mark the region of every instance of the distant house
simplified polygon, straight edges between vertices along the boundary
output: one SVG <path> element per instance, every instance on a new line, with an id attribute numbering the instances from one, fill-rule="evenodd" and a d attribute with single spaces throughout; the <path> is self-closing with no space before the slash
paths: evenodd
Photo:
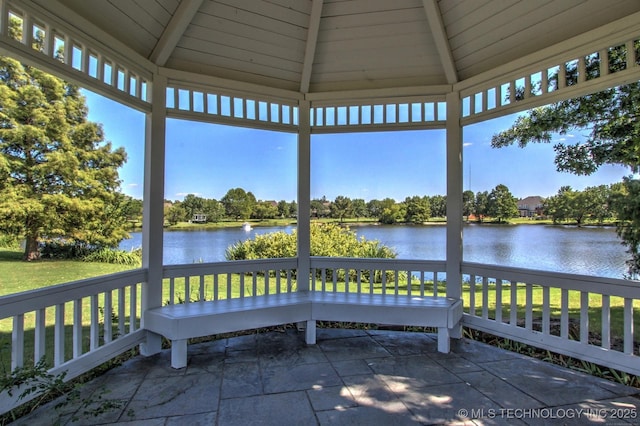
<path id="1" fill-rule="evenodd" d="M 202 213 L 197 213 L 193 215 L 192 220 L 193 223 L 205 223 L 207 220 L 207 215 Z"/>
<path id="2" fill-rule="evenodd" d="M 519 217 L 534 217 L 543 215 L 543 198 L 539 196 L 530 196 L 523 199 L 517 201 L 517 205 L 519 212 Z"/>

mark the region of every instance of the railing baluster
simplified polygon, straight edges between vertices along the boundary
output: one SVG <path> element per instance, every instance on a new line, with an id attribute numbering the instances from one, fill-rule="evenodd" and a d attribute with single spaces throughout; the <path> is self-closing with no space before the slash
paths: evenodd
<path id="1" fill-rule="evenodd" d="M 438 296 L 439 289 L 438 274 L 435 270 L 433 273 L 433 296 L 436 297 Z"/>
<path id="2" fill-rule="evenodd" d="M 469 308 L 468 313 L 473 316 L 475 316 L 476 303 L 475 296 L 476 292 L 475 283 L 476 279 L 475 275 L 469 275 Z"/>
<path id="3" fill-rule="evenodd" d="M 104 306 L 103 310 L 104 324 L 104 342 L 108 343 L 112 341 L 112 332 L 113 334 L 112 325 L 112 292 L 113 291 L 109 290 L 104 293 Z"/>
<path id="4" fill-rule="evenodd" d="M 13 317 L 12 336 L 12 345 L 11 368 L 13 370 L 24 365 L 24 314 L 20 314 Z"/>
<path id="5" fill-rule="evenodd" d="M 79 357 L 82 353 L 82 299 L 75 299 L 73 303 L 73 323 L 72 327 L 73 331 L 72 346 L 73 356 L 74 358 Z"/>
<path id="6" fill-rule="evenodd" d="M 425 289 L 425 278 L 424 271 L 420 271 L 420 297 L 424 297 Z"/>
<path id="7" fill-rule="evenodd" d="M 169 280 L 169 304 L 173 305 L 174 303 L 175 305 L 175 278 L 173 277 L 172 276 Z"/>
<path id="8" fill-rule="evenodd" d="M 602 294 L 602 298 L 601 327 L 601 346 L 606 349 L 610 349 L 610 296 Z"/>
<path id="9" fill-rule="evenodd" d="M 496 278 L 496 289 L 495 296 L 496 300 L 495 305 L 495 320 L 501 323 L 503 322 L 502 295 L 502 278 Z"/>
<path id="10" fill-rule="evenodd" d="M 129 330 L 130 333 L 137 329 L 136 319 L 137 301 L 137 285 L 133 284 L 129 286 L 130 288 L 130 300 L 129 319 L 130 323 Z"/>
<path id="11" fill-rule="evenodd" d="M 542 324 L 542 332 L 546 335 L 550 335 L 550 289 L 547 285 L 542 287 L 543 293 L 543 301 Z"/>
<path id="12" fill-rule="evenodd" d="M 633 299 L 629 298 L 625 298 L 624 301 L 624 353 L 629 355 L 634 354 L 634 333 L 633 310 Z"/>
<path id="13" fill-rule="evenodd" d="M 510 283 L 510 322 L 511 325 L 517 326 L 517 316 L 518 310 L 517 295 L 517 281 L 511 280 Z"/>
<path id="14" fill-rule="evenodd" d="M 345 283 L 345 287 L 344 292 L 349 292 L 350 278 L 349 273 L 350 275 L 350 269 L 348 268 L 344 268 L 345 280 L 344 278 Z"/>
<path id="15" fill-rule="evenodd" d="M 335 268 L 331 271 L 333 271 L 332 278 L 332 282 L 333 286 L 332 290 L 335 294 L 337 291 L 337 284 L 338 268 Z"/>
<path id="16" fill-rule="evenodd" d="M 200 276 L 200 280 L 199 295 L 199 299 L 200 301 L 204 301 L 206 300 L 205 293 L 205 275 L 203 274 L 201 275 Z"/>
<path id="17" fill-rule="evenodd" d="M 118 331 L 120 336 L 124 336 L 125 332 L 125 289 L 121 286 L 118 290 Z"/>
<path id="18" fill-rule="evenodd" d="M 90 296 L 90 350 L 96 349 L 99 345 L 99 323 L 98 300 L 98 294 Z"/>
<path id="19" fill-rule="evenodd" d="M 525 327 L 528 331 L 533 329 L 533 285 L 530 283 L 526 283 L 526 304 L 525 323 Z"/>
<path id="20" fill-rule="evenodd" d="M 44 307 L 35 311 L 35 324 L 34 347 L 34 362 L 38 362 L 46 353 L 46 311 Z"/>
<path id="21" fill-rule="evenodd" d="M 231 273 L 227 273 L 227 278 L 226 297 L 227 299 L 231 299 L 232 297 L 232 286 Z"/>
<path id="22" fill-rule="evenodd" d="M 361 269 L 357 269 L 357 293 L 360 294 L 361 294 L 362 286 L 362 281 L 361 283 L 362 277 L 362 271 Z"/>
<path id="23" fill-rule="evenodd" d="M 561 313 L 560 336 L 564 339 L 569 339 L 569 294 L 568 289 L 561 289 Z"/>
<path id="24" fill-rule="evenodd" d="M 258 295 L 257 280 L 257 273 L 258 272 L 254 271 L 252 273 L 252 296 L 256 296 Z"/>
<path id="25" fill-rule="evenodd" d="M 214 274 L 213 277 L 213 299 L 214 301 L 219 299 L 219 274 Z"/>
<path id="26" fill-rule="evenodd" d="M 483 278 L 482 285 L 482 318 L 486 320 L 487 318 L 488 320 L 488 288 L 489 284 L 488 277 L 484 276 Z"/>
<path id="27" fill-rule="evenodd" d="M 54 334 L 54 368 L 64 363 L 65 355 L 64 356 L 65 343 L 65 328 L 64 330 L 65 325 L 64 316 L 65 309 L 64 302 L 56 305 L 55 317 Z"/>
<path id="28" fill-rule="evenodd" d="M 191 291 L 190 280 L 190 276 L 186 276 L 184 279 L 184 284 L 185 298 L 184 303 L 188 305 L 191 301 Z"/>
<path id="29" fill-rule="evenodd" d="M 589 293 L 581 290 L 580 295 L 580 340 L 582 344 L 587 344 L 589 340 L 589 319 L 588 315 L 589 303 Z"/>

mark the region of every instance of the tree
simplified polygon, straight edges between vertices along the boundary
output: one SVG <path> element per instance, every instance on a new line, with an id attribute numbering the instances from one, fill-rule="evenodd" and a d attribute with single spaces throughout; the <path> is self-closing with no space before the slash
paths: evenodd
<path id="1" fill-rule="evenodd" d="M 24 236 L 26 240 L 24 260 L 33 260 L 39 257 L 39 245 L 45 239 L 62 238 L 67 242 L 86 247 L 114 247 L 127 235 L 123 196 L 119 192 L 118 168 L 126 162 L 126 154 L 122 148 L 113 149 L 110 142 L 105 142 L 102 126 L 87 120 L 88 110 L 78 88 L 53 76 L 9 58 L 0 57 L 0 174 L 6 175 L 0 187 L 0 229 L 6 232 Z"/>
<path id="2" fill-rule="evenodd" d="M 556 103 L 529 111 L 525 116 L 521 116 L 510 128 L 493 136 L 491 146 L 502 147 L 516 143 L 523 148 L 529 143 L 551 143 L 553 133 L 565 134 L 573 130 L 586 130 L 589 134 L 585 141 L 567 145 L 560 143 L 553 145 L 556 155 L 555 162 L 558 170 L 580 175 L 590 175 L 602 165 L 609 164 L 627 166 L 634 173 L 640 172 L 640 82 L 634 82 L 592 94 Z M 630 52 L 625 45 L 607 50 L 607 58 L 602 58 L 598 55 L 589 57 L 586 66 L 586 79 L 599 77 L 602 59 L 606 59 L 608 66 L 608 75 L 627 68 L 627 56 L 636 55 L 640 48 L 640 40 L 636 40 Z M 634 238 L 628 227 L 638 225 L 631 217 L 619 222 L 618 234 L 632 255 L 639 251 L 638 240 Z M 577 81 L 577 67 L 571 67 L 566 70 L 567 82 Z M 633 179 L 625 179 L 625 186 L 629 189 L 635 188 Z M 640 263 L 633 267 L 629 266 L 629 271 L 638 270 Z M 618 208 L 625 202 L 621 199 L 617 199 Z M 629 200 L 629 205 L 634 206 L 634 200 Z"/>
<path id="3" fill-rule="evenodd" d="M 170 225 L 174 225 L 178 223 L 186 220 L 188 213 L 184 208 L 181 203 L 176 203 L 171 205 L 164 208 L 164 218 Z"/>
<path id="4" fill-rule="evenodd" d="M 412 196 L 414 197 L 407 197 L 404 202 L 406 207 L 405 216 L 405 222 L 408 222 L 417 224 L 421 224 L 425 222 L 429 219 L 430 215 L 430 206 L 428 197 Z"/>
<path id="5" fill-rule="evenodd" d="M 367 207 L 366 203 L 364 199 L 353 199 L 352 202 L 353 216 L 357 218 L 363 217 L 367 217 L 368 213 Z"/>
<path id="6" fill-rule="evenodd" d="M 405 208 L 404 204 L 400 204 L 396 203 L 392 198 L 386 198 L 381 201 L 381 209 L 379 218 L 379 222 L 386 224 L 393 224 L 403 220 L 405 215 Z"/>
<path id="7" fill-rule="evenodd" d="M 204 206 L 205 202 L 204 198 L 197 196 L 193 194 L 187 194 L 184 198 L 181 204 L 182 208 L 186 211 L 186 216 L 187 220 L 192 220 L 194 215 L 204 213 Z"/>
<path id="8" fill-rule="evenodd" d="M 207 222 L 218 222 L 224 217 L 225 213 L 225 209 L 222 203 L 214 199 L 204 199 L 202 208 L 202 212 L 207 216 Z"/>
<path id="9" fill-rule="evenodd" d="M 489 194 L 486 190 L 482 192 L 478 192 L 475 197 L 474 212 L 478 222 L 483 223 L 484 217 L 488 214 L 488 210 Z"/>
<path id="10" fill-rule="evenodd" d="M 569 186 L 562 186 L 556 195 L 549 197 L 544 201 L 543 206 L 546 215 L 550 216 L 555 224 L 564 221 L 565 221 L 572 217 L 572 209 L 573 199 L 575 196 L 575 191 Z"/>
<path id="11" fill-rule="evenodd" d="M 231 217 L 237 220 L 250 218 L 256 204 L 256 198 L 251 192 L 247 192 L 241 188 L 235 188 L 229 190 L 221 200 L 221 203 L 224 205 L 227 216 Z"/>
<path id="12" fill-rule="evenodd" d="M 468 221 L 468 217 L 474 212 L 475 200 L 475 195 L 472 190 L 467 190 L 463 192 L 463 217 L 466 216 Z"/>
<path id="13" fill-rule="evenodd" d="M 491 192 L 488 197 L 487 213 L 490 216 L 497 219 L 499 223 L 507 220 L 518 215 L 517 199 L 512 195 L 507 186 L 499 183 Z"/>
<path id="14" fill-rule="evenodd" d="M 343 222 L 345 218 L 353 216 L 353 208 L 351 199 L 347 197 L 343 196 L 337 196 L 330 208 L 332 218 L 338 218 L 340 222 Z"/>
<path id="15" fill-rule="evenodd" d="M 317 218 L 329 216 L 330 212 L 330 203 L 327 201 L 325 196 L 323 196 L 322 199 L 314 199 L 310 201 L 311 216 L 313 216 Z"/>
<path id="16" fill-rule="evenodd" d="M 254 210 L 251 216 L 257 219 L 270 219 L 275 218 L 278 214 L 278 209 L 276 205 L 269 201 L 260 201 L 255 204 Z"/>
<path id="17" fill-rule="evenodd" d="M 430 197 L 429 201 L 431 212 L 431 217 L 446 217 L 446 205 L 447 201 L 446 196 L 440 195 L 435 195 Z"/>
<path id="18" fill-rule="evenodd" d="M 617 186 L 613 188 L 611 196 L 611 205 L 619 221 L 617 228 L 618 235 L 627 247 L 627 252 L 631 258 L 627 261 L 628 273 L 628 278 L 633 279 L 640 277 L 640 179 L 623 178 L 623 186 Z"/>

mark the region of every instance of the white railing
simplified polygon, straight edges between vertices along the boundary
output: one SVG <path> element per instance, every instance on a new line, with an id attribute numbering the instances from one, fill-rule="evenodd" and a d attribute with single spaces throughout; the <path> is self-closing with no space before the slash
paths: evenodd
<path id="1" fill-rule="evenodd" d="M 310 287 L 311 291 L 334 292 L 342 292 L 418 296 L 445 296 L 446 290 L 446 284 L 444 277 L 446 266 L 445 261 L 434 261 L 364 258 L 311 257 L 311 282 Z"/>
<path id="2" fill-rule="evenodd" d="M 5 362 L 10 353 L 10 370 L 35 364 L 44 358 L 52 367 L 48 372 L 55 375 L 66 371 L 65 379 L 69 380 L 96 367 L 121 353 L 138 345 L 144 339 L 144 331 L 140 329 L 140 302 L 141 286 L 148 276 L 145 269 L 129 271 L 57 285 L 0 297 L 0 322 L 8 323 L 11 334 L 0 335 L 0 352 Z M 18 405 L 15 393 L 13 398 L 4 394 L 0 395 L 0 413 L 4 413 Z"/>
<path id="3" fill-rule="evenodd" d="M 188 303 L 199 301 L 238 298 L 272 294 L 293 292 L 297 291 L 297 283 L 296 278 L 297 258 L 286 258 L 284 259 L 266 259 L 165 266 L 163 272 L 163 304 Z"/>
<path id="4" fill-rule="evenodd" d="M 464 307 L 463 325 L 471 328 L 554 352 L 640 376 L 637 327 L 634 334 L 634 324 L 640 322 L 637 314 L 640 309 L 640 282 L 606 278 L 504 267 L 464 262 L 462 268 L 463 275 L 469 298 Z"/>

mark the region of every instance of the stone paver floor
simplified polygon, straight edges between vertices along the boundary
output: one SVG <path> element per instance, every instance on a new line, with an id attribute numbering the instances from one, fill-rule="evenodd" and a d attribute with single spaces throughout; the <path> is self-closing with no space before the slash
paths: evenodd
<path id="1" fill-rule="evenodd" d="M 85 385 L 82 397 L 99 396 L 117 406 L 95 417 L 83 415 L 83 409 L 72 403 L 56 411 L 51 402 L 16 423 L 30 426 L 58 424 L 91 425 L 105 424 L 158 425 L 346 425 L 467 424 L 471 425 L 640 424 L 640 394 L 638 390 L 466 339 L 453 342 L 451 354 L 438 353 L 435 335 L 392 331 L 318 329 L 317 345 L 306 346 L 302 333 L 292 330 L 249 335 L 190 345 L 188 367 L 177 371 L 170 367 L 168 350 L 148 358 L 136 357 Z"/>

